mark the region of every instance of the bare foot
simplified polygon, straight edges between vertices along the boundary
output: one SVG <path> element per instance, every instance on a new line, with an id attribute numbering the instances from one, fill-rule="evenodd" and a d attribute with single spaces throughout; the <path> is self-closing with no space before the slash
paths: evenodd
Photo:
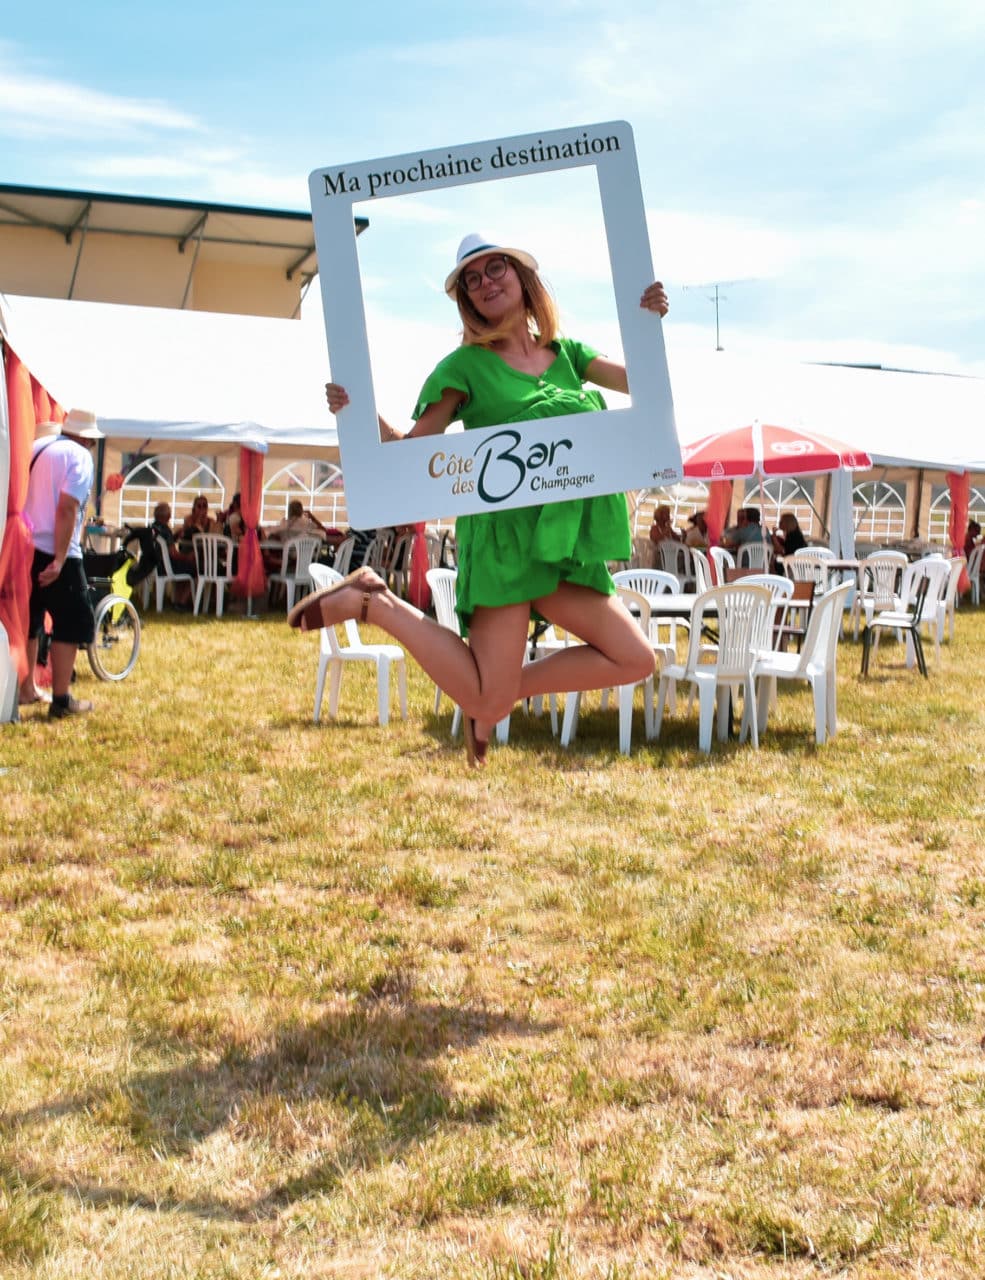
<path id="1" fill-rule="evenodd" d="M 48 691 L 35 688 L 32 690 L 21 690 L 19 694 L 18 705 L 23 706 L 39 703 L 51 703 L 51 695 Z"/>
<path id="2" fill-rule="evenodd" d="M 487 730 L 485 738 L 479 737 L 479 727 L 474 719 L 470 717 L 464 717 L 463 730 L 467 756 L 470 767 L 475 768 L 485 767 L 489 737 L 488 726 L 483 726 Z"/>

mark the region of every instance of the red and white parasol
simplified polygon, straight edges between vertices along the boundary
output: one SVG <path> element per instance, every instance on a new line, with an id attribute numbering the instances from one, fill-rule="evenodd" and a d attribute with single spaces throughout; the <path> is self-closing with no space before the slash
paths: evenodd
<path id="1" fill-rule="evenodd" d="M 845 470 L 871 469 L 871 459 L 865 451 L 800 426 L 781 426 L 756 420 L 747 425 L 716 431 L 682 448 L 684 477 L 709 480 L 729 480 L 737 478 L 806 475 Z"/>

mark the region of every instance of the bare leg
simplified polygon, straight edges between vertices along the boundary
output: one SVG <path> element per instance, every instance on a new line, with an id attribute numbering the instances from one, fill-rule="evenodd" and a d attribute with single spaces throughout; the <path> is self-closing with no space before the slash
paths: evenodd
<path id="1" fill-rule="evenodd" d="M 477 609 L 471 621 L 468 644 L 387 589 L 374 591 L 367 596 L 366 620 L 387 632 L 407 649 L 422 668 L 476 723 L 476 737 L 485 741 L 492 727 L 523 698 L 554 692 L 574 692 L 634 682 L 654 673 L 654 657 L 651 645 L 616 596 L 606 596 L 587 588 L 563 582 L 553 594 L 532 603 L 543 616 L 577 635 L 586 642 L 524 666 L 523 661 L 531 605 L 519 604 Z M 323 626 L 358 616 L 363 606 L 363 588 L 382 581 L 368 569 L 357 580 L 322 598 L 319 606 Z"/>
<path id="2" fill-rule="evenodd" d="M 443 627 L 388 590 L 378 590 L 381 579 L 370 570 L 360 570 L 354 580 L 320 599 L 320 618 L 323 626 L 360 616 L 365 592 L 368 588 L 366 620 L 389 633 L 408 650 L 425 672 L 477 723 L 477 736 L 485 740 L 486 730 L 509 712 L 517 700 L 530 611 L 528 603 L 480 609 L 473 616 L 468 644 L 448 628 Z"/>
<path id="3" fill-rule="evenodd" d="M 69 695 L 72 674 L 78 649 L 77 645 L 52 641 L 50 655 L 52 674 L 52 693 L 54 697 Z"/>
<path id="4" fill-rule="evenodd" d="M 533 602 L 533 607 L 551 622 L 576 635 L 585 642 L 554 652 L 522 668 L 519 697 L 526 698 L 556 692 L 573 692 L 606 688 L 639 681 L 653 674 L 655 661 L 651 645 L 617 596 L 605 596 L 589 588 L 563 582 L 553 594 Z"/>
<path id="5" fill-rule="evenodd" d="M 27 674 L 19 689 L 19 700 L 22 705 L 37 701 L 39 695 L 35 682 L 35 675 L 39 644 L 38 638 L 27 639 L 26 650 L 28 667 Z"/>

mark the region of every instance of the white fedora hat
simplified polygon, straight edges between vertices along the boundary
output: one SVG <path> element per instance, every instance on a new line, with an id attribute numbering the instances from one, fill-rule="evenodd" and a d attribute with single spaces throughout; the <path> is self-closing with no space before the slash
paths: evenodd
<path id="1" fill-rule="evenodd" d="M 456 266 L 445 280 L 445 291 L 450 295 L 454 295 L 461 272 L 474 260 L 491 253 L 499 253 L 515 259 L 534 271 L 538 270 L 537 261 L 527 251 L 494 243 L 480 233 L 474 232 L 465 236 L 459 245 L 456 257 Z"/>

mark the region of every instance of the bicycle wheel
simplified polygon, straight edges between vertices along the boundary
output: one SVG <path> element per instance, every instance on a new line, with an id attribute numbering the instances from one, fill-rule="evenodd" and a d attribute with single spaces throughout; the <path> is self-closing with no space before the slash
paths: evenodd
<path id="1" fill-rule="evenodd" d="M 117 595 L 107 595 L 96 607 L 95 639 L 87 649 L 89 661 L 94 674 L 101 680 L 116 681 L 126 678 L 134 668 L 139 652 L 141 625 L 137 610 L 129 600 Z"/>

